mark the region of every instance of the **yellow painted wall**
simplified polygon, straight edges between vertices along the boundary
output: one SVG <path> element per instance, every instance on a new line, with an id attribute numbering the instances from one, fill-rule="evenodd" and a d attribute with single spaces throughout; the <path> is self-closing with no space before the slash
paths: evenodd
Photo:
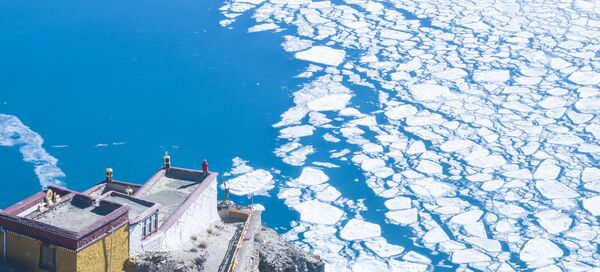
<path id="1" fill-rule="evenodd" d="M 56 271 L 63 272 L 67 272 L 76 271 L 76 264 L 77 256 L 75 252 L 59 247 L 57 247 L 55 252 L 56 256 Z"/>
<path id="2" fill-rule="evenodd" d="M 56 247 L 56 271 L 61 272 L 80 272 L 94 271 L 103 272 L 117 272 L 122 271 L 125 263 L 129 257 L 129 227 L 127 224 L 115 230 L 114 239 L 110 233 L 101 239 L 90 245 L 78 252 L 74 252 L 60 247 Z M 33 271 L 39 271 L 40 246 L 40 242 L 35 240 L 12 233 L 7 232 L 7 259 L 11 262 Z M 2 250 L 2 235 L 0 232 L 0 254 Z M 111 247 L 112 249 L 112 271 L 110 271 L 111 259 Z"/>
<path id="3" fill-rule="evenodd" d="M 129 257 L 129 226 L 127 224 L 122 227 L 115 230 L 114 239 L 110 233 L 100 240 L 89 246 L 77 253 L 76 258 L 76 271 L 94 271 L 105 272 L 122 271 L 125 263 Z M 111 262 L 111 248 L 112 250 L 112 271 L 110 270 Z"/>
<path id="4" fill-rule="evenodd" d="M 36 269 L 39 265 L 40 243 L 39 241 L 35 240 L 12 233 L 6 232 L 7 240 L 6 242 L 7 252 L 6 256 L 8 260 L 12 262 L 20 265 L 26 268 Z"/>

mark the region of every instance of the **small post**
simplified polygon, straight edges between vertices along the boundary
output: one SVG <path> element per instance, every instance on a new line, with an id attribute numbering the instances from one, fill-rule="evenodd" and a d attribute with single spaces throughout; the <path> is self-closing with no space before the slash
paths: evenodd
<path id="1" fill-rule="evenodd" d="M 105 170 L 106 176 L 106 180 L 107 182 L 111 182 L 112 180 L 113 173 L 113 169 L 111 168 L 106 168 L 106 172 Z"/>
<path id="2" fill-rule="evenodd" d="M 170 156 L 168 154 L 166 150 L 165 153 L 165 154 L 163 158 L 163 166 L 165 169 L 169 169 L 171 166 Z"/>
<path id="3" fill-rule="evenodd" d="M 202 164 L 202 167 L 203 175 L 206 176 L 208 175 L 208 171 L 209 167 L 208 169 L 209 166 L 206 160 L 204 160 Z"/>

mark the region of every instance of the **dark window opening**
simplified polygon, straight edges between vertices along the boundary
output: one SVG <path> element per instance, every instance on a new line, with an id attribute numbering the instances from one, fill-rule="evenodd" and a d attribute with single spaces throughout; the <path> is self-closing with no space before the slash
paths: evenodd
<path id="1" fill-rule="evenodd" d="M 40 253 L 40 263 L 39 265 L 41 269 L 43 269 L 51 271 L 55 271 L 56 267 L 56 258 L 55 247 L 50 245 L 46 245 L 42 244 L 41 246 Z"/>

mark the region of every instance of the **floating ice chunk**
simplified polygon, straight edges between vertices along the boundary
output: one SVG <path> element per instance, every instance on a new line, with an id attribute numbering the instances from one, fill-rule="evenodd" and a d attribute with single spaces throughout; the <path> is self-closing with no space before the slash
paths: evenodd
<path id="1" fill-rule="evenodd" d="M 519 257 L 522 261 L 527 262 L 549 259 L 557 258 L 563 256 L 563 251 L 554 243 L 547 239 L 535 238 L 527 241 L 519 253 Z"/>
<path id="2" fill-rule="evenodd" d="M 468 237 L 464 240 L 483 249 L 487 252 L 500 252 L 502 251 L 500 242 L 496 240 L 483 238 L 475 237 Z"/>
<path id="3" fill-rule="evenodd" d="M 535 185 L 536 189 L 545 197 L 549 199 L 566 199 L 575 198 L 580 195 L 567 186 L 563 184 L 553 180 L 538 180 Z"/>
<path id="4" fill-rule="evenodd" d="M 385 178 L 390 176 L 394 173 L 392 169 L 388 167 L 387 168 L 384 160 L 376 158 L 366 158 L 368 159 L 364 159 L 361 163 L 361 168 L 366 171 L 370 172 L 381 178 Z"/>
<path id="5" fill-rule="evenodd" d="M 369 238 L 377 237 L 381 236 L 381 228 L 379 225 L 368 222 L 358 219 L 351 219 L 342 229 L 340 232 L 340 237 L 345 240 L 363 240 Z"/>
<path id="6" fill-rule="evenodd" d="M 503 156 L 497 155 L 489 155 L 487 156 L 482 157 L 474 159 L 473 159 L 466 161 L 471 165 L 476 167 L 485 168 L 491 168 L 501 166 L 507 163 Z"/>
<path id="7" fill-rule="evenodd" d="M 469 140 L 450 140 L 441 145 L 440 144 L 440 149 L 445 152 L 452 153 L 450 152 L 455 152 L 461 150 L 466 149 L 474 145 L 475 145 L 475 143 Z"/>
<path id="8" fill-rule="evenodd" d="M 312 46 L 312 41 L 308 40 L 304 40 L 294 36 L 287 35 L 285 36 L 286 40 L 282 45 L 285 51 L 290 52 L 294 52 L 304 50 Z"/>
<path id="9" fill-rule="evenodd" d="M 406 151 L 407 154 L 412 155 L 416 154 L 420 154 L 426 151 L 426 149 L 424 143 L 421 141 L 416 141 L 411 144 L 410 145 Z"/>
<path id="10" fill-rule="evenodd" d="M 267 171 L 259 169 L 248 173 L 243 174 L 235 178 L 226 181 L 222 186 L 224 189 L 225 184 L 232 194 L 241 196 L 242 195 L 247 195 L 252 194 L 263 193 L 273 188 L 274 184 L 272 175 Z"/>
<path id="11" fill-rule="evenodd" d="M 391 272 L 421 272 L 430 271 L 429 265 L 425 264 L 416 263 L 410 262 L 393 260 L 393 259 L 389 261 L 390 269 L 391 267 Z"/>
<path id="12" fill-rule="evenodd" d="M 491 260 L 489 256 L 476 250 L 472 249 L 466 249 L 462 250 L 459 250 L 454 252 L 451 259 L 453 263 L 459 263 L 457 264 L 467 263 L 486 262 L 490 262 Z"/>
<path id="13" fill-rule="evenodd" d="M 570 75 L 568 79 L 573 82 L 580 85 L 598 85 L 600 82 L 600 73 L 595 72 L 591 71 L 575 71 Z"/>
<path id="14" fill-rule="evenodd" d="M 403 252 L 404 248 L 401 246 L 390 244 L 382 237 L 379 237 L 365 242 L 365 245 L 380 257 L 385 258 L 386 258 L 397 255 Z"/>
<path id="15" fill-rule="evenodd" d="M 527 212 L 525 209 L 519 206 L 512 204 L 503 204 L 497 203 L 496 205 L 499 213 L 510 218 L 514 219 L 518 219 L 523 217 L 526 216 Z"/>
<path id="16" fill-rule="evenodd" d="M 600 181 L 600 169 L 591 167 L 586 167 L 583 171 L 581 175 L 581 179 L 583 182 L 587 182 Z"/>
<path id="17" fill-rule="evenodd" d="M 566 102 L 563 98 L 554 96 L 551 96 L 544 99 L 538 103 L 540 106 L 546 109 L 560 108 L 564 106 L 566 103 Z"/>
<path id="18" fill-rule="evenodd" d="M 494 180 L 488 181 L 482 184 L 481 188 L 486 191 L 490 192 L 495 191 L 499 189 L 504 185 L 504 181 L 498 179 Z"/>
<path id="19" fill-rule="evenodd" d="M 534 272 L 563 272 L 563 270 L 559 267 L 555 265 L 549 265 L 538 269 L 534 270 Z"/>
<path id="20" fill-rule="evenodd" d="M 570 238 L 574 238 L 581 241 L 591 241 L 597 237 L 598 236 L 598 232 L 593 228 L 596 228 L 586 224 L 579 224 L 574 227 L 565 234 L 566 237 Z"/>
<path id="21" fill-rule="evenodd" d="M 341 193 L 336 189 L 332 186 L 327 186 L 324 190 L 317 192 L 316 195 L 317 199 L 318 199 L 325 202 L 330 202 L 334 201 L 340 197 Z"/>
<path id="22" fill-rule="evenodd" d="M 583 200 L 582 203 L 584 208 L 590 213 L 594 216 L 600 216 L 600 196 L 596 196 L 594 197 L 588 198 Z"/>
<path id="23" fill-rule="evenodd" d="M 393 210 L 407 209 L 411 208 L 411 199 L 407 197 L 395 197 L 397 198 L 390 199 L 385 201 L 384 204 L 388 209 Z"/>
<path id="24" fill-rule="evenodd" d="M 264 23 L 266 24 L 261 24 L 250 27 L 248 30 L 249 33 L 259 32 L 277 29 L 279 28 L 279 26 L 273 23 Z"/>
<path id="25" fill-rule="evenodd" d="M 43 147 L 44 140 L 41 136 L 22 123 L 16 116 L 0 114 L 0 146 L 20 146 L 19 150 L 23 157 L 23 161 L 34 164 L 34 171 L 39 180 L 41 186 L 45 188 L 50 185 L 63 185 L 60 179 L 66 177 L 63 171 L 57 166 L 58 160 L 47 152 Z"/>
<path id="26" fill-rule="evenodd" d="M 555 135 L 547 140 L 548 143 L 555 144 L 564 145 L 569 146 L 581 143 L 584 141 L 576 135 L 572 135 L 558 134 L 559 135 Z"/>
<path id="27" fill-rule="evenodd" d="M 450 92 L 448 88 L 444 86 L 431 84 L 416 84 L 409 88 L 410 92 L 415 99 L 421 101 L 430 101 L 437 100 L 441 96 L 447 96 Z"/>
<path id="28" fill-rule="evenodd" d="M 316 185 L 324 183 L 328 181 L 329 177 L 321 170 L 315 168 L 309 167 L 305 167 L 297 181 L 301 184 L 310 186 L 312 185 Z"/>
<path id="29" fill-rule="evenodd" d="M 450 222 L 455 224 L 466 225 L 472 224 L 476 222 L 480 219 L 484 212 L 478 209 L 474 210 L 468 211 L 457 215 L 451 218 Z"/>
<path id="30" fill-rule="evenodd" d="M 514 110 L 522 112 L 530 112 L 534 109 L 520 102 L 516 101 L 510 101 L 508 102 L 503 103 L 503 105 L 505 108 Z"/>
<path id="31" fill-rule="evenodd" d="M 421 160 L 418 165 L 416 169 L 418 171 L 427 174 L 441 174 L 443 170 L 442 166 L 435 162 L 428 160 Z"/>
<path id="32" fill-rule="evenodd" d="M 534 178 L 537 179 L 548 179 L 546 180 L 556 179 L 560 173 L 561 169 L 560 167 L 556 165 L 554 160 L 546 159 L 548 160 L 545 160 L 539 165 L 534 174 Z"/>
<path id="33" fill-rule="evenodd" d="M 434 73 L 433 76 L 440 79 L 449 80 L 456 80 L 464 77 L 468 74 L 463 69 L 457 68 L 452 68 L 450 69 L 437 72 Z"/>
<path id="34" fill-rule="evenodd" d="M 322 224 L 329 225 L 337 223 L 341 219 L 343 215 L 343 211 L 329 204 L 325 203 L 315 200 L 308 200 L 310 201 L 303 202 L 293 207 L 300 213 L 300 220 L 306 222 L 318 224 Z"/>
<path id="35" fill-rule="evenodd" d="M 310 110 L 317 111 L 335 111 L 344 109 L 350 100 L 352 96 L 349 94 L 334 94 L 330 95 L 327 95 L 314 100 L 308 102 L 307 105 Z"/>
<path id="36" fill-rule="evenodd" d="M 424 234 L 423 238 L 422 238 L 424 242 L 430 244 L 434 244 L 443 242 L 448 241 L 450 240 L 448 236 L 445 232 L 441 227 L 438 226 L 433 228 L 426 233 Z"/>
<path id="37" fill-rule="evenodd" d="M 592 134 L 595 139 L 600 140 L 600 125 L 594 124 L 588 125 L 585 129 L 587 132 Z"/>
<path id="38" fill-rule="evenodd" d="M 531 173 L 528 169 L 520 169 L 518 170 L 508 171 L 501 174 L 503 175 L 510 178 L 519 179 L 532 179 L 533 177 Z"/>
<path id="39" fill-rule="evenodd" d="M 413 251 L 410 251 L 405 254 L 402 257 L 403 260 L 415 263 L 428 264 L 432 263 L 431 262 L 431 260 L 427 257 Z"/>
<path id="40" fill-rule="evenodd" d="M 394 120 L 399 120 L 405 118 L 409 116 L 415 115 L 418 111 L 414 106 L 410 105 L 402 105 L 390 109 L 386 111 L 385 110 L 385 114 L 389 119 Z"/>
<path id="41" fill-rule="evenodd" d="M 502 82 L 506 81 L 510 79 L 510 74 L 508 70 L 491 70 L 487 71 L 476 71 L 473 76 L 473 80 L 480 82 Z"/>
<path id="42" fill-rule="evenodd" d="M 425 178 L 423 179 L 412 180 L 409 185 L 410 189 L 414 192 L 419 195 L 431 197 L 440 197 L 446 195 L 454 189 L 450 184 L 433 180 L 434 179 Z"/>
<path id="43" fill-rule="evenodd" d="M 312 165 L 328 168 L 338 168 L 341 166 L 332 163 L 326 162 L 321 162 L 315 161 L 311 163 L 314 164 Z"/>
<path id="44" fill-rule="evenodd" d="M 588 112 L 594 114 L 596 114 L 599 110 L 600 112 L 600 99 L 596 98 L 584 98 L 582 99 L 581 99 L 575 103 L 575 106 L 579 111 L 584 112 Z"/>
<path id="45" fill-rule="evenodd" d="M 392 221 L 398 224 L 405 225 L 411 224 L 417 222 L 418 218 L 418 211 L 415 207 L 411 209 L 397 210 L 391 211 L 386 213 L 385 216 Z"/>
<path id="46" fill-rule="evenodd" d="M 237 175 L 247 173 L 254 170 L 253 168 L 247 165 L 247 161 L 244 160 L 238 157 L 236 157 L 232 159 L 233 165 L 232 169 L 226 174 Z"/>
<path id="47" fill-rule="evenodd" d="M 297 126 L 289 127 L 285 128 L 280 131 L 281 135 L 279 136 L 282 138 L 298 138 L 312 135 L 314 130 L 314 126 L 304 125 L 300 125 L 302 126 Z"/>
<path id="48" fill-rule="evenodd" d="M 554 210 L 547 210 L 534 214 L 538 219 L 539 224 L 547 231 L 552 234 L 557 234 L 564 231 L 568 230 L 573 220 L 568 216 L 558 211 Z"/>
<path id="49" fill-rule="evenodd" d="M 383 261 L 379 259 L 366 255 L 367 257 L 364 255 L 360 255 L 356 261 L 352 264 L 352 272 L 356 272 L 377 271 L 385 271 L 389 269 L 386 263 Z M 340 269 L 340 266 L 335 269 Z"/>
<path id="50" fill-rule="evenodd" d="M 388 39 L 401 40 L 405 40 L 410 39 L 413 35 L 409 33 L 398 31 L 386 29 L 384 30 L 382 30 L 380 34 L 381 38 Z"/>
<path id="51" fill-rule="evenodd" d="M 329 47 L 323 46 L 314 46 L 310 48 L 310 49 L 296 53 L 295 56 L 298 59 L 333 66 L 337 66 L 343 62 L 346 54 L 344 50 L 334 49 Z"/>

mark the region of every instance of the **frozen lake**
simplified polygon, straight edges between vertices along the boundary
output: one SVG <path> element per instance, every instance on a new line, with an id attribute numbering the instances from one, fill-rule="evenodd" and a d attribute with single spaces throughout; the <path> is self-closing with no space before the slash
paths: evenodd
<path id="1" fill-rule="evenodd" d="M 199 168 L 203 159 L 228 182 L 237 201 L 249 203 L 248 195 L 267 209 L 263 221 L 293 242 L 325 258 L 328 271 L 524 271 L 587 271 L 600 266 L 600 140 L 600 4 L 594 1 L 530 2 L 496 1 L 366 1 L 254 0 L 161 2 L 153 1 L 20 3 L 1 1 L 0 87 L 0 176 L 6 189 L 0 204 L 6 206 L 52 183 L 63 183 L 74 189 L 84 189 L 102 179 L 105 166 L 115 168 L 115 179 L 141 183 L 160 165 L 163 152 L 168 149 L 176 166 Z"/>

